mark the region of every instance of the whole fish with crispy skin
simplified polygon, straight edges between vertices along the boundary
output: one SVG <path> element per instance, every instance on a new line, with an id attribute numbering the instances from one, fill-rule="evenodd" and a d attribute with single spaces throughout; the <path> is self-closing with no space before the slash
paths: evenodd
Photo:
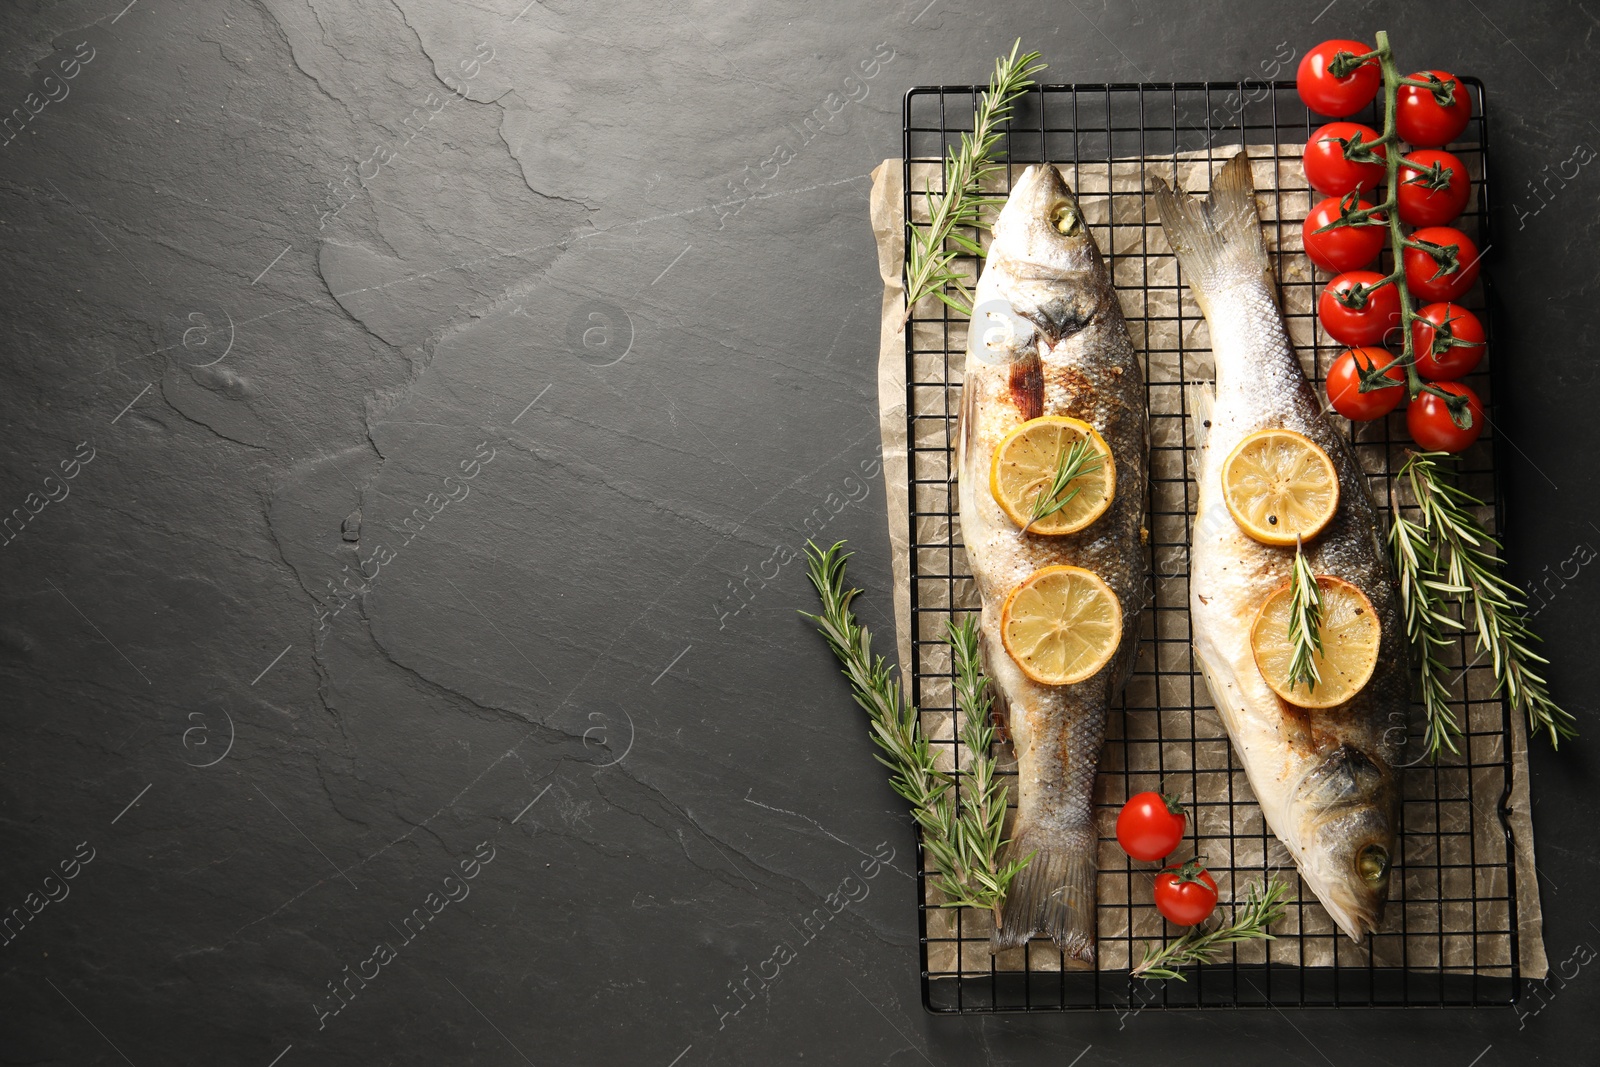
<path id="1" fill-rule="evenodd" d="M 1049 934 L 1069 958 L 1092 963 L 1096 938 L 1097 837 L 1090 809 L 1109 706 L 1122 690 L 1136 657 L 1140 614 L 1149 594 L 1144 529 L 1149 440 L 1144 383 L 1110 277 L 1072 194 L 1054 165 L 1028 167 L 1014 187 L 993 228 L 993 241 L 976 291 L 965 368 L 958 440 L 959 504 L 962 539 L 981 599 L 984 661 L 1018 758 L 1017 811 L 1007 858 L 1034 855 L 1009 889 L 994 940 L 995 949 L 1019 946 L 1036 933 Z M 1070 416 L 1092 425 L 1104 439 L 1114 466 L 1114 492 L 1109 509 L 1078 532 L 1051 536 L 1026 531 L 1001 508 L 991 491 L 990 472 L 994 451 L 1010 432 L 1040 415 Z M 1027 676 L 1004 648 L 999 623 L 1007 597 L 1041 568 L 1060 564 L 1090 569 L 1108 585 L 1121 605 L 1122 625 L 1117 651 L 1097 673 L 1073 685 L 1045 686 Z"/>
<path id="2" fill-rule="evenodd" d="M 1270 828 L 1290 851 L 1304 880 L 1344 932 L 1359 941 L 1381 921 L 1398 824 L 1399 792 L 1390 729 L 1404 722 L 1410 699 L 1404 624 L 1374 500 L 1352 445 L 1323 412 L 1283 327 L 1257 211 L 1248 157 L 1243 152 L 1216 174 L 1208 200 L 1174 194 L 1158 179 L 1155 197 L 1164 230 L 1209 325 L 1216 370 L 1215 393 L 1199 450 L 1198 495 L 1190 562 L 1190 605 L 1195 657 Z M 1310 439 L 1330 457 L 1338 474 L 1339 504 L 1332 521 L 1305 548 L 1312 571 L 1352 582 L 1367 596 L 1381 624 L 1377 667 L 1363 688 L 1343 704 L 1325 710 L 1307 710 L 1282 700 L 1265 682 L 1252 654 L 1251 627 L 1262 601 L 1289 578 L 1295 550 L 1252 541 L 1235 523 L 1224 501 L 1220 470 L 1224 459 L 1247 434 L 1269 428 L 1291 429 Z"/>

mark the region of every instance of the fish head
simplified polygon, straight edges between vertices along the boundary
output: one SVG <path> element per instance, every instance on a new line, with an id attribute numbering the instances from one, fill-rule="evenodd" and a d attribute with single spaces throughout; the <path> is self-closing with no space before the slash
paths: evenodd
<path id="1" fill-rule="evenodd" d="M 1016 262 L 1068 272 L 1097 270 L 1101 262 L 1099 249 L 1089 231 L 1078 201 L 1057 167 L 1051 163 L 1028 166 L 1014 185 L 993 228 L 995 242 L 1003 245 L 1008 259 Z"/>
<path id="2" fill-rule="evenodd" d="M 1087 326 L 1107 303 L 1115 300 L 1097 244 L 1090 233 L 1080 205 L 1058 169 L 1052 163 L 1029 166 L 1014 185 L 994 227 L 989 261 L 1002 263 L 1008 280 L 1002 293 L 1016 313 L 1036 327 L 1044 339 L 1051 344 Z"/>
<path id="3" fill-rule="evenodd" d="M 1350 744 L 1342 744 L 1314 762 L 1296 785 L 1291 798 L 1300 850 L 1300 871 L 1341 929 L 1358 941 L 1375 930 L 1381 919 L 1388 894 L 1391 864 L 1396 848 L 1396 789 L 1393 772 Z"/>

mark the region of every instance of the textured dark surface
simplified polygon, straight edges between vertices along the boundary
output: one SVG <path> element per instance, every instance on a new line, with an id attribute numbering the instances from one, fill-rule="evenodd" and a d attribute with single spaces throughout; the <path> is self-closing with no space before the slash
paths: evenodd
<path id="1" fill-rule="evenodd" d="M 1381 4 L 845 4 L 616 4 L 339 0 L 190 3 L 9 4 L 0 16 L 0 111 L 22 130 L 0 150 L 0 245 L 4 250 L 4 509 L 20 508 L 0 569 L 2 909 L 38 910 L 0 949 L 0 1063 L 334 1063 L 1130 1063 L 1187 1047 L 1242 1063 L 1560 1063 L 1596 1044 L 1588 1018 L 1600 1000 L 1590 908 L 1595 659 L 1587 653 L 1595 529 L 1590 315 L 1598 266 L 1592 166 L 1538 200 L 1529 186 L 1599 139 L 1590 80 L 1598 21 L 1578 5 L 1479 3 L 1432 16 Z M 1388 27 L 1404 62 L 1479 74 L 1495 98 L 1497 352 L 1522 367 L 1500 409 L 1514 449 L 1510 538 L 1518 578 L 1549 582 L 1541 613 L 1554 686 L 1589 735 L 1558 756 L 1534 751 L 1535 818 L 1550 957 L 1568 978 L 1518 1010 L 929 1019 L 918 1006 L 911 836 L 826 651 L 793 609 L 811 604 L 797 552 L 807 535 L 851 539 L 866 617 L 888 636 L 887 546 L 875 435 L 876 272 L 865 201 L 870 167 L 899 150 L 899 95 L 912 83 L 978 81 L 1015 35 L 1044 52 L 1056 80 L 1239 78 L 1278 49 Z M 742 1011 L 730 987 L 749 967 L 769 983 Z"/>

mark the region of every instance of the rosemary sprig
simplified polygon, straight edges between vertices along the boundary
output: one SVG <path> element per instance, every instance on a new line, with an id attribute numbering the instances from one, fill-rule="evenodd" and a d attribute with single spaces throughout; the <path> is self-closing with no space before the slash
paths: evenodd
<path id="1" fill-rule="evenodd" d="M 1454 755 L 1460 752 L 1455 740 L 1461 733 L 1461 725 L 1450 705 L 1445 675 L 1447 670 L 1439 656 L 1439 650 L 1449 645 L 1446 629 L 1462 630 L 1462 624 L 1449 612 L 1447 598 L 1468 591 L 1449 585 L 1444 579 L 1437 550 L 1426 528 L 1402 513 L 1397 502 L 1391 500 L 1393 519 L 1388 536 L 1389 551 L 1395 566 L 1409 644 L 1418 669 L 1425 720 L 1424 744 L 1428 760 L 1436 763 L 1445 748 Z"/>
<path id="2" fill-rule="evenodd" d="M 1289 886 L 1274 876 L 1264 883 L 1250 885 L 1243 903 L 1234 905 L 1234 921 L 1204 933 L 1193 927 L 1177 940 L 1155 949 L 1148 945 L 1144 948 L 1141 961 L 1131 969 L 1130 975 L 1144 979 L 1186 979 L 1176 968 L 1195 963 L 1210 962 L 1216 949 L 1227 944 L 1257 939 L 1275 940 L 1268 928 L 1285 914 Z"/>
<path id="3" fill-rule="evenodd" d="M 890 786 L 912 805 L 912 815 L 922 829 L 924 850 L 935 872 L 934 885 L 946 899 L 945 905 L 987 908 L 997 916 L 1006 890 L 1028 859 L 1001 864 L 997 859 L 1006 842 L 1000 838 L 1006 810 L 1006 788 L 995 779 L 993 762 L 987 754 L 994 734 L 988 723 L 989 696 L 978 664 L 976 630 L 952 627 L 950 637 L 958 672 L 955 694 L 966 721 L 962 739 L 974 755 L 965 797 L 960 803 L 952 791 L 953 777 L 937 769 L 917 708 L 907 701 L 889 663 L 873 653 L 870 631 L 857 620 L 849 606 L 860 590 L 846 587 L 845 570 L 848 557 L 842 541 L 825 550 L 807 542 L 808 575 L 822 602 L 822 614 L 800 613 L 813 620 L 842 665 L 857 702 L 867 711 L 873 740 L 881 750 L 875 757 L 891 771 Z"/>
<path id="4" fill-rule="evenodd" d="M 1024 534 L 1035 523 L 1062 510 L 1080 493 L 1082 487 L 1067 488 L 1074 480 L 1099 470 L 1103 464 L 1103 459 L 1092 447 L 1087 439 L 1080 437 L 1059 453 L 1056 470 L 1049 484 L 1041 487 L 1031 508 L 1029 521 L 1023 529 Z"/>
<path id="5" fill-rule="evenodd" d="M 1014 878 L 1028 864 L 1031 856 L 999 863 L 998 858 L 1008 842 L 1001 837 L 1007 810 L 1007 787 L 995 775 L 996 762 L 990 754 L 995 732 L 991 715 L 993 701 L 981 664 L 977 622 L 971 615 L 959 623 L 947 622 L 947 639 L 951 648 L 956 674 L 954 686 L 957 707 L 963 718 L 961 738 L 970 758 L 957 817 L 949 839 L 952 862 L 948 866 L 957 873 L 959 880 L 942 879 L 940 886 L 949 906 L 987 907 L 993 911 L 996 922 L 1000 920 L 1000 906 Z M 945 842 L 936 842 L 936 850 Z"/>
<path id="6" fill-rule="evenodd" d="M 972 133 L 962 133 L 959 147 L 950 147 L 944 160 L 941 192 L 935 194 L 930 185 L 925 188 L 930 218 L 927 227 L 908 225 L 906 253 L 906 311 L 903 321 L 909 321 L 916 304 L 931 293 L 959 314 L 971 316 L 971 293 L 954 265 L 958 256 L 964 253 L 983 258 L 982 246 L 958 230 L 986 225 L 981 217 L 983 207 L 1000 202 L 1000 198 L 980 195 L 980 183 L 1000 169 L 992 155 L 1002 136 L 998 129 L 1010 119 L 1015 100 L 1033 84 L 1033 76 L 1045 69 L 1038 51 L 1020 55 L 1020 39 L 1016 40 L 1009 56 L 997 58 L 987 89 L 979 99 Z"/>
<path id="7" fill-rule="evenodd" d="M 1308 693 L 1314 693 L 1316 685 L 1321 681 L 1317 661 L 1323 654 L 1321 632 L 1323 609 L 1320 589 L 1298 536 L 1291 576 L 1291 600 L 1287 629 L 1293 652 L 1287 683 L 1291 692 L 1298 683 L 1305 683 Z"/>
<path id="8" fill-rule="evenodd" d="M 1421 519 L 1411 525 L 1423 531 L 1428 553 L 1430 579 L 1419 582 L 1413 592 L 1434 619 L 1447 612 L 1445 597 L 1459 604 L 1463 621 L 1457 628 L 1474 630 L 1478 653 L 1490 655 L 1496 679 L 1496 691 L 1505 693 L 1513 709 L 1526 715 L 1531 735 L 1544 731 L 1555 749 L 1562 738 L 1576 737 L 1576 718 L 1554 702 L 1534 665 L 1549 662 L 1531 647 L 1537 639 L 1526 618 L 1527 603 L 1520 590 L 1501 575 L 1500 542 L 1486 531 L 1471 510 L 1484 504 L 1460 488 L 1437 461 L 1445 452 L 1412 452 L 1396 476 L 1409 490 Z M 1410 566 L 1395 550 L 1397 571 Z M 1399 536 L 1416 540 L 1419 536 L 1413 527 Z M 1393 504 L 1398 525 L 1402 517 L 1397 502 Z M 1392 552 L 1397 538 L 1391 535 Z"/>

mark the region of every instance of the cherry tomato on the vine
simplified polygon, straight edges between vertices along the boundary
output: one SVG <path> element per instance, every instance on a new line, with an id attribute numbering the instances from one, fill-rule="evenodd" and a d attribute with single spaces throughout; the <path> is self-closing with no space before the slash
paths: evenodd
<path id="1" fill-rule="evenodd" d="M 1121 847 L 1134 859 L 1148 862 L 1160 860 L 1174 851 L 1182 839 L 1186 821 L 1184 810 L 1175 798 L 1153 791 L 1146 791 L 1131 797 L 1119 813 L 1116 824 L 1116 836 Z"/>
<path id="2" fill-rule="evenodd" d="M 1178 925 L 1193 926 L 1205 920 L 1214 911 L 1217 901 L 1217 886 L 1212 876 L 1193 858 L 1179 867 L 1165 869 L 1156 876 L 1153 894 L 1156 908 L 1166 919 Z"/>
<path id="3" fill-rule="evenodd" d="M 1337 342 L 1351 346 L 1381 345 L 1390 330 L 1400 324 L 1400 308 L 1399 297 L 1392 283 L 1375 288 L 1369 288 L 1384 279 L 1377 272 L 1360 270 L 1343 273 L 1336 277 L 1325 287 L 1318 300 L 1318 316 L 1326 332 Z"/>
<path id="4" fill-rule="evenodd" d="M 1427 451 L 1461 452 L 1481 435 L 1485 420 L 1480 400 L 1471 388 L 1458 381 L 1433 382 L 1433 387 L 1467 399 L 1463 417 L 1469 419 L 1470 425 L 1464 428 L 1454 421 L 1447 401 L 1431 392 L 1423 392 L 1413 399 L 1407 410 L 1408 429 L 1415 443 Z"/>
<path id="5" fill-rule="evenodd" d="M 1407 397 L 1406 376 L 1403 368 L 1395 364 L 1395 357 L 1383 347 L 1360 347 L 1342 352 L 1331 366 L 1326 379 L 1326 391 L 1331 405 L 1339 414 L 1352 421 L 1368 421 L 1388 415 Z M 1384 377 L 1399 384 L 1377 388 L 1365 392 L 1360 391 L 1363 372 L 1370 372 L 1381 369 Z"/>
<path id="6" fill-rule="evenodd" d="M 1467 89 L 1455 76 L 1445 71 L 1433 70 L 1411 74 L 1410 79 L 1428 81 L 1431 76 L 1442 82 L 1451 84 L 1453 102 L 1447 106 L 1439 103 L 1432 90 L 1414 86 L 1401 85 L 1398 91 L 1395 108 L 1396 127 L 1401 138 L 1415 147 L 1439 147 L 1449 144 L 1465 130 L 1472 113 L 1471 99 Z"/>
<path id="7" fill-rule="evenodd" d="M 1470 180 L 1460 159 L 1451 153 L 1437 149 L 1418 149 L 1402 158 L 1398 170 L 1398 213 L 1402 222 L 1414 226 L 1438 226 L 1451 222 L 1462 213 L 1470 196 Z"/>
<path id="8" fill-rule="evenodd" d="M 1428 251 L 1407 246 L 1402 255 L 1404 274 L 1409 291 L 1420 300 L 1435 302 L 1453 301 L 1469 290 L 1479 274 L 1479 252 L 1474 242 L 1458 229 L 1447 227 L 1431 227 L 1415 231 L 1408 240 L 1433 245 L 1443 250 L 1447 262 L 1441 263 Z"/>
<path id="9" fill-rule="evenodd" d="M 1471 311 L 1451 303 L 1435 303 L 1422 308 L 1412 321 L 1412 341 L 1417 371 L 1424 378 L 1435 381 L 1459 379 L 1477 368 L 1485 351 L 1485 332 L 1479 319 Z"/>
<path id="10" fill-rule="evenodd" d="M 1346 149 L 1359 138 L 1360 145 L 1371 145 L 1380 135 L 1370 127 L 1358 123 L 1337 121 L 1326 124 L 1313 133 L 1306 146 L 1303 157 L 1304 170 L 1310 186 L 1326 195 L 1341 196 L 1353 190 L 1374 188 L 1386 178 L 1386 146 L 1380 146 L 1372 150 L 1377 161 L 1353 161 L 1345 157 Z"/>
<path id="11" fill-rule="evenodd" d="M 1362 225 L 1341 225 L 1322 230 L 1344 218 L 1344 201 L 1337 197 L 1330 197 L 1318 203 L 1309 214 L 1303 226 L 1303 242 L 1307 255 L 1319 267 L 1334 274 L 1363 268 L 1376 259 L 1385 242 L 1387 231 L 1379 216 Z M 1370 210 L 1373 205 L 1357 198 L 1350 206 L 1357 210 Z"/>
<path id="12" fill-rule="evenodd" d="M 1368 59 L 1342 77 L 1334 77 L 1330 68 L 1339 52 L 1347 53 L 1352 57 L 1366 56 L 1374 50 L 1371 46 L 1359 41 L 1343 39 L 1325 41 L 1309 51 L 1300 62 L 1297 72 L 1297 88 L 1302 101 L 1313 111 L 1332 117 L 1341 118 L 1354 113 L 1373 100 L 1381 83 L 1381 71 L 1377 59 Z"/>

